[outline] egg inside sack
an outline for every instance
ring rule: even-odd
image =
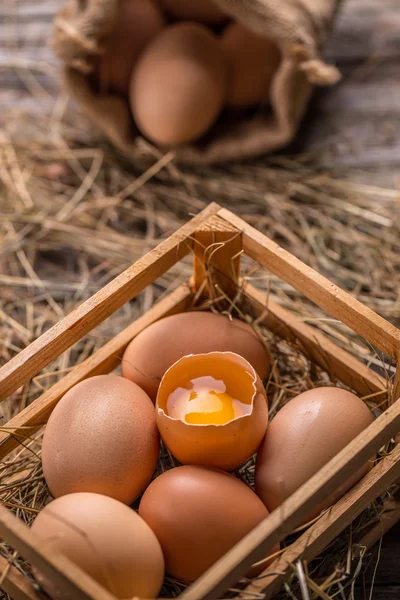
[[[270,98],[270,91],[273,79],[280,63],[280,53],[277,47],[271,40],[257,34],[238,23],[232,23],[226,27],[221,36],[221,45],[227,60],[228,75],[227,94],[227,104],[234,108],[244,108],[268,103]]]
[[[243,357],[230,352],[214,353],[186,356],[179,360],[165,373],[159,388],[156,405],[156,421],[163,441],[174,456],[183,464],[203,465],[228,470],[237,468],[255,453],[265,434],[268,422],[268,407],[265,391],[261,381],[252,367]]]
[[[96,77],[98,81],[98,87],[101,94],[115,93],[128,97],[130,79],[133,68],[141,52],[152,39],[162,30],[165,20],[155,0],[120,0],[118,10],[117,21],[111,34],[105,43],[105,50],[99,61],[96,71]]]
[[[133,71],[130,86],[130,103],[135,122],[142,133],[155,143],[164,146],[171,146],[190,142],[198,139],[212,126],[221,111],[225,99],[227,74],[224,55],[215,35],[204,26],[196,23],[182,22],[165,28],[147,47],[139,58]]]

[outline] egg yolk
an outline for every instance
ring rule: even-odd
[[[249,403],[243,402],[235,398],[227,391],[227,387],[223,380],[214,378],[213,376],[202,376],[193,378],[183,387],[179,387],[171,393],[168,397],[166,405],[168,415],[173,418],[177,418],[190,424],[224,424],[232,420],[237,417],[251,413],[251,407]]]

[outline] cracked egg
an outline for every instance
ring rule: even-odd
[[[199,465],[229,470],[237,468],[256,452],[266,432],[268,421],[268,408],[265,390],[259,377],[251,365],[243,357],[231,352],[213,352],[205,354],[187,355],[175,362],[165,373],[159,387],[156,404],[156,421],[163,441],[174,457],[183,464]]]

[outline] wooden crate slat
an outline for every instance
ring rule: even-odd
[[[389,455],[384,458],[354,487],[344,496],[297,540],[276,560],[255,580],[246,587],[239,596],[244,600],[252,595],[262,593],[265,600],[272,598],[279,590],[286,577],[291,571],[291,567],[299,559],[309,561],[314,558],[338,535],[380,494],[400,477],[400,444]],[[397,513],[393,511],[392,517],[400,518],[400,509]],[[387,523],[388,528],[395,523],[394,519]],[[374,541],[372,536],[367,543],[371,545]],[[382,530],[378,523],[376,533]]]
[[[34,376],[45,366],[61,354],[136,295],[190,252],[192,247],[192,235],[200,225],[218,210],[218,205],[211,204],[173,234],[94,295],[79,306],[12,359],[0,370],[0,401],[5,399],[15,390]]]
[[[116,600],[114,596],[78,567],[64,556],[54,552],[50,545],[45,542],[31,531],[29,527],[7,509],[0,504],[0,536],[43,573],[75,600]]]
[[[326,498],[367,460],[400,429],[400,402],[395,402],[375,421],[293,494],[240,542],[186,590],[182,594],[182,600],[214,600],[239,579],[253,563],[262,560],[274,545],[301,523],[313,509],[317,505]]]
[[[165,316],[183,311],[190,305],[192,294],[188,284],[182,284],[143,315],[123,330],[83,362],[77,366],[32,403],[10,420],[6,425],[7,429],[0,428],[0,460],[4,459],[7,454],[19,445],[19,440],[23,441],[26,437],[31,435],[46,423],[52,411],[57,403],[66,392],[79,382],[91,376],[108,373],[118,366],[123,352],[131,340],[141,331],[157,320]]]
[[[221,209],[217,214],[243,232],[243,249],[247,255],[279,277],[327,312],[341,321],[372,344],[392,358],[396,358],[400,353],[400,332],[397,328],[324,277],[288,252],[241,219],[226,209]]]
[[[311,359],[330,374],[334,373],[338,379],[356,391],[359,395],[364,396],[374,394],[373,400],[378,403],[383,394],[387,393],[386,381],[349,353],[341,348],[331,341],[322,333],[308,325],[295,315],[270,299],[267,294],[256,289],[251,284],[246,284],[244,288],[245,295],[251,306],[253,313],[258,316],[263,324],[278,336],[294,343],[299,340],[305,352]]]
[[[13,600],[44,600],[35,591],[33,587],[23,574],[19,572],[17,568],[9,564],[7,560],[4,557],[0,556],[0,581],[2,581],[0,588],[6,593],[10,595]],[[7,575],[2,579],[4,572]]]

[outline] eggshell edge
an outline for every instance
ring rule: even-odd
[[[205,466],[230,471],[237,468],[252,456],[256,452],[264,437],[268,426],[268,403],[266,393],[262,381],[254,369],[247,360],[235,353],[229,352],[212,352],[200,355],[204,356],[208,354],[231,355],[241,360],[252,373],[255,389],[252,402],[252,410],[250,414],[238,417],[224,425],[192,425],[170,417],[158,405],[158,393],[156,403],[156,423],[164,443],[174,456],[183,464]],[[226,433],[227,442],[222,441],[219,432],[222,427]],[[175,365],[186,357],[182,357],[168,369],[161,380],[160,387],[165,376]],[[229,457],[220,456],[221,447]],[[233,440],[240,435],[240,445]],[[192,450],[182,452],[182,447]],[[169,435],[170,430],[174,431]],[[164,440],[168,437],[168,442]],[[198,448],[203,448],[201,452]]]

